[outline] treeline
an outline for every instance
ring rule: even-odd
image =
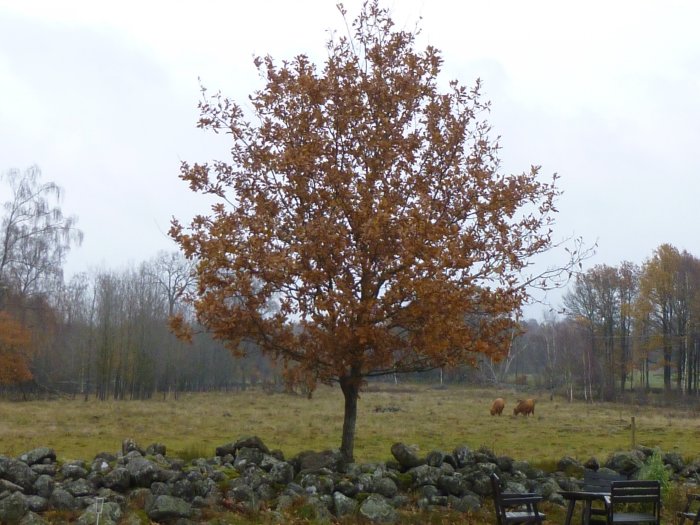
[[[158,394],[217,389],[243,388],[264,378],[273,383],[277,376],[253,346],[245,358],[234,359],[225,347],[204,333],[195,333],[191,343],[182,342],[170,331],[169,320],[176,312],[188,316],[185,298],[194,284],[191,262],[178,253],[163,253],[133,268],[121,270],[100,270],[78,275],[64,283],[63,268],[66,254],[83,240],[75,218],[64,216],[60,207],[60,188],[52,183],[43,183],[37,167],[21,172],[14,169],[0,176],[10,191],[10,198],[5,202],[0,233],[0,388],[4,393],[25,396],[63,394],[123,399],[148,398]]]
[[[169,326],[170,316],[186,308],[181,295],[191,284],[190,263],[177,254],[161,253],[154,259],[136,267],[118,272],[104,270],[76,276],[50,296],[41,295],[25,298],[12,294],[5,297],[6,311],[14,312],[28,336],[25,346],[17,347],[15,362],[28,364],[24,374],[10,373],[3,381],[6,392],[27,396],[59,393],[76,396],[122,399],[143,399],[158,395],[175,395],[182,391],[201,391],[244,388],[261,380],[274,381],[276,376],[265,360],[251,347],[247,357],[234,359],[225,347],[204,333],[195,333],[191,343],[182,341],[173,335]]]
[[[560,315],[547,317],[541,322],[530,321],[523,325],[524,333],[514,338],[506,359],[499,363],[486,362],[483,367],[493,381],[524,373],[534,374],[540,385],[586,399],[615,400],[621,394],[634,390],[638,392],[661,391],[682,396],[700,396],[700,260],[686,252],[664,243],[641,265],[625,261],[618,266],[598,265],[578,275],[564,298]]]
[[[170,320],[177,314],[194,323],[186,299],[195,284],[192,263],[177,252],[159,254],[149,261],[124,270],[98,270],[74,276],[64,283],[63,266],[66,254],[83,240],[74,217],[64,217],[59,205],[61,188],[52,183],[43,183],[37,167],[21,172],[14,170],[0,175],[10,190],[10,198],[4,204],[0,235],[0,391],[20,396],[58,394],[101,398],[140,399],[186,391],[242,388],[259,383],[276,388],[291,388],[283,383],[280,372],[250,344],[244,357],[233,357],[228,349],[195,326],[191,344],[176,338],[170,328]],[[630,391],[647,392],[655,388],[683,396],[700,395],[700,259],[666,244],[657,248],[641,266],[628,261],[616,266],[598,265],[578,275],[564,298],[560,314],[525,322],[512,333],[505,357],[498,361],[481,357],[476,368],[468,365],[411,375],[408,379],[435,383],[468,382],[512,383],[537,386],[575,398],[613,400]],[[401,376],[388,376],[387,381],[404,381]]]

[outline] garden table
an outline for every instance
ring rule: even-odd
[[[600,491],[591,491],[581,490],[579,491],[560,491],[559,493],[564,499],[568,500],[567,514],[566,516],[565,525],[570,525],[575,508],[576,502],[581,501],[583,505],[582,521],[582,525],[588,525],[591,523],[592,507],[593,501],[605,501],[605,497],[610,497],[610,492]]]

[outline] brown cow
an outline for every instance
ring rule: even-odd
[[[492,416],[497,415],[501,415],[503,410],[505,406],[505,400],[502,398],[498,398],[493,401],[493,402],[491,406],[490,413]]]
[[[515,408],[514,409],[513,414],[516,416],[520,414],[527,416],[531,414],[534,416],[535,403],[535,399],[528,399],[524,400],[518,400]]]

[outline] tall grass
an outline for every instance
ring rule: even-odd
[[[646,461],[640,470],[637,477],[641,480],[652,480],[659,481],[663,497],[666,497],[671,488],[670,475],[663,462],[661,454],[658,448],[656,448]]]

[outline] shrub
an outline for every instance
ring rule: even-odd
[[[651,456],[646,461],[640,470],[637,477],[642,480],[656,480],[660,483],[662,495],[664,498],[669,492],[671,485],[669,473],[665,466],[659,449],[655,448]]]

